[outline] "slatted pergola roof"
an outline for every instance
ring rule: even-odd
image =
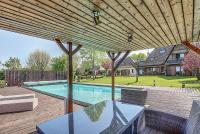
[[[53,40],[58,37],[63,41],[61,42],[71,41],[76,44],[80,44],[84,46],[91,46],[101,50],[110,51],[116,51],[137,50],[160,47],[171,45],[179,44],[183,41],[189,41],[194,42],[199,41],[200,21],[200,0],[0,0],[0,29],[11,31],[46,39]],[[95,26],[92,11],[100,11],[100,18],[101,23]],[[132,42],[128,42],[128,34],[133,33],[133,38]]]

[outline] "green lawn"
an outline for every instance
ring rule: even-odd
[[[123,77],[119,76],[121,77],[116,77],[116,84],[119,85],[133,85],[148,86],[152,86],[153,84],[153,80],[157,81],[156,82],[156,86],[165,87],[181,87],[183,82],[184,84],[185,82],[186,88],[196,88],[200,89],[200,81],[198,81],[196,77],[188,77],[170,76],[140,76],[138,82],[135,82],[135,77]],[[92,83],[107,84],[111,84],[111,77],[104,77],[102,78],[96,79],[94,80],[90,79],[80,81],[83,83]]]

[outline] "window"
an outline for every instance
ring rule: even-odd
[[[160,51],[160,53],[165,53],[165,48],[161,48]]]
[[[176,54],[176,60],[179,60],[180,58],[180,54]]]
[[[180,59],[184,59],[184,54],[180,54]]]
[[[132,69],[132,73],[134,73],[134,69]]]
[[[176,66],[176,72],[180,72],[181,70],[180,66]]]
[[[152,57],[149,59],[152,61],[155,59]]]
[[[139,71],[140,76],[141,75],[143,74],[143,70],[141,68]]]
[[[180,54],[176,54],[176,59],[179,60],[184,59],[184,54],[182,53]]]

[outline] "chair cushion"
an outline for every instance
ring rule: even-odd
[[[29,111],[33,110],[38,104],[38,100],[37,98],[34,98],[30,99],[26,99],[10,100],[0,101],[0,113],[7,113],[16,112]]]
[[[163,132],[162,132],[155,129],[149,128],[151,127],[147,127],[139,134],[168,134]]]
[[[19,95],[16,95],[4,96],[1,97],[0,95],[0,101],[11,100],[24,99],[31,99],[35,98],[35,94],[23,94]]]
[[[186,134],[200,134],[200,101],[194,100],[193,103],[189,118],[187,124],[186,130]]]

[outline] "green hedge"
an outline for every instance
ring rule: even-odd
[[[5,78],[5,76],[4,71],[0,71],[0,80],[4,80]]]
[[[0,88],[6,87],[5,86],[5,81],[4,80],[0,80]]]

